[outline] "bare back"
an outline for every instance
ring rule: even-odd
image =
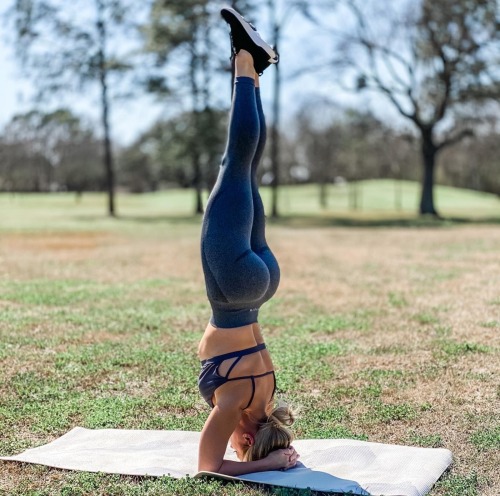
[[[217,370],[220,376],[227,377],[231,380],[216,389],[212,400],[215,405],[223,397],[247,404],[247,399],[251,399],[248,407],[244,410],[257,418],[264,418],[268,413],[270,402],[273,396],[275,385],[274,375],[268,375],[274,369],[270,354],[266,348],[258,352],[243,356],[238,359],[230,358],[221,362]],[[254,347],[264,342],[258,323],[251,324],[236,328],[218,328],[209,323],[199,344],[198,353],[200,360],[205,360],[237,351]],[[240,377],[248,377],[248,380],[235,380]],[[250,380],[250,376],[255,378]]]

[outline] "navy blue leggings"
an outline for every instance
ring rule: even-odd
[[[254,78],[236,77],[229,127],[228,140],[217,180],[208,201],[203,221],[201,239],[201,256],[208,298],[212,308],[211,324],[221,328],[237,327],[257,322],[258,310],[263,303],[271,298],[276,291],[279,283],[280,273],[277,261],[266,242],[264,208],[258,189],[256,170],[262,156],[266,139],[266,129],[259,89],[254,87]]]

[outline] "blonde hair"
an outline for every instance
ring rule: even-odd
[[[296,420],[296,412],[291,409],[286,403],[279,403],[271,412],[266,421],[261,424],[254,438],[254,444],[248,448],[243,457],[243,461],[253,461],[265,458],[271,452],[278,449],[288,448],[295,438],[290,428]]]

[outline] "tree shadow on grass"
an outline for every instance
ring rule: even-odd
[[[129,221],[132,222],[148,224],[159,224],[163,223],[178,224],[189,224],[194,225],[201,224],[202,219],[202,215],[198,214],[170,214],[165,215],[142,216],[134,215],[121,215],[117,216],[117,220]]]
[[[270,219],[271,224],[295,228],[341,227],[364,228],[447,228],[459,225],[500,225],[500,217],[472,218],[450,217],[445,217],[439,218],[432,216],[398,217],[347,217],[307,215],[296,215],[292,216],[283,216],[276,219]]]
[[[123,215],[119,214],[114,217],[95,215],[81,215],[73,217],[73,220],[84,222],[94,222],[106,220],[121,222],[128,222],[148,225],[161,224],[197,225],[201,224],[202,216],[193,214],[148,215]]]
[[[326,228],[330,227],[361,228],[447,228],[462,225],[500,225],[500,217],[467,218],[463,217],[452,217],[416,216],[411,217],[367,216],[326,216],[314,214],[310,215],[283,215],[277,218],[268,217],[268,224],[273,225],[300,229],[307,228]],[[128,222],[149,225],[161,224],[190,225],[200,225],[203,217],[197,214],[167,214],[165,215],[118,215],[113,219],[119,222]],[[91,215],[75,217],[75,220],[89,222],[102,220],[106,217]]]

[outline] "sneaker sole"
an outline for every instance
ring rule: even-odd
[[[256,30],[251,26],[249,22],[244,19],[237,11],[230,7],[226,7],[221,10],[221,13],[226,21],[229,23],[223,13],[227,12],[233,16],[240,24],[244,29],[247,34],[255,45],[261,48],[266,52],[269,57],[268,62],[272,64],[278,63],[278,57],[276,53],[271,46],[266,43],[261,37],[256,35]]]

